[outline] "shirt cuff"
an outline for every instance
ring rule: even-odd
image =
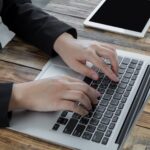
[[[11,113],[9,112],[8,111],[9,104],[12,92],[12,89],[13,83],[0,83],[0,127],[8,127],[9,125],[9,124]]]

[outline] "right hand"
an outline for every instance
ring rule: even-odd
[[[25,109],[35,111],[44,111],[42,112],[51,111],[59,111],[66,110],[75,112],[83,116],[89,113],[87,112],[92,109],[92,105],[97,104],[97,97],[101,96],[100,95],[99,92],[92,88],[82,81],[81,81],[77,79],[65,76],[59,76],[61,77],[56,77],[38,80],[33,81],[25,83],[15,84],[13,86],[12,96],[9,107],[9,110],[20,109]]]

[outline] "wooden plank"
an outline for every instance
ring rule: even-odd
[[[150,134],[149,129],[144,128],[137,126],[135,126],[131,132],[129,137],[125,143],[124,148],[124,150],[148,150],[146,149],[150,148]]]
[[[0,143],[1,147],[2,147],[4,148],[0,150],[70,150],[66,148],[64,148],[64,147],[52,144],[49,143],[41,140],[42,139],[34,138],[33,137],[23,134],[19,133],[6,129],[0,129]]]
[[[19,65],[10,63],[9,62],[1,61],[0,62],[0,80],[1,84],[3,82],[13,82],[18,83],[30,81],[35,79],[35,77],[39,74],[40,70],[34,69],[32,68]]]
[[[31,67],[32,68],[41,69],[46,62],[48,61],[49,57],[49,56],[40,50],[22,41],[15,38],[0,52],[0,60],[2,60],[18,64],[25,66]]]

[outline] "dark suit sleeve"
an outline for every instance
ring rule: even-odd
[[[13,31],[19,36],[23,39],[50,54],[54,53],[53,48],[54,43],[58,36],[60,36],[62,33],[67,32],[71,34],[75,37],[77,36],[76,30],[68,25],[64,23],[42,11],[41,9],[36,7],[32,5],[30,0],[5,0],[3,1],[2,18],[3,22],[9,27],[9,29]]]
[[[56,54],[53,49],[53,47],[54,43],[58,36],[60,36],[62,33],[67,32],[71,34],[75,37],[77,36],[76,30],[68,25],[51,16],[44,12],[40,9],[32,5],[30,0],[3,0],[3,6],[1,14],[3,22],[8,26],[10,30],[14,31],[18,36],[37,47],[51,55],[51,56]],[[11,94],[12,86],[12,84],[0,84],[0,127],[4,127],[9,125],[9,118],[8,107]]]
[[[9,124],[10,116],[11,112],[8,113],[8,108],[11,95],[12,89],[12,85],[14,84],[10,83],[0,83],[0,127],[4,127],[9,126]]]

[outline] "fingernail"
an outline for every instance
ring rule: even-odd
[[[119,82],[119,78],[117,76],[116,78],[116,82]]]
[[[96,91],[97,97],[101,96],[100,92]]]
[[[92,78],[95,80],[98,80],[98,76],[97,73],[93,72],[92,74]]]

